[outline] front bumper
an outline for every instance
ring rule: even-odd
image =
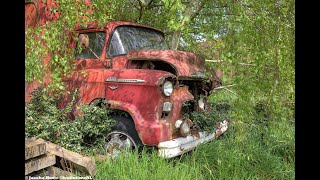
[[[201,132],[200,132],[196,135],[189,135],[185,137],[181,137],[167,141],[161,142],[158,145],[158,155],[161,157],[167,158],[171,158],[180,155],[193,149],[200,144],[208,142],[218,137],[224,133],[228,128],[228,121],[224,120],[223,122],[219,122],[217,126],[214,129],[213,133]]]

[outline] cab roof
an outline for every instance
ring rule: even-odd
[[[132,26],[143,27],[155,30],[164,34],[161,30],[157,29],[156,28],[145,25],[139,24],[134,23],[125,21],[110,21],[101,26],[96,22],[92,22],[88,23],[86,27],[76,26],[75,30],[77,31],[90,30],[103,30],[101,31],[108,29],[111,31],[113,31],[116,27],[124,25]]]

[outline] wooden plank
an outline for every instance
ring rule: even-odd
[[[76,176],[72,173],[68,171],[65,171],[59,168],[53,166],[49,166],[51,167],[48,167],[49,176],[54,177],[62,177],[60,176],[68,177],[72,177]]]
[[[40,170],[53,165],[56,163],[56,156],[54,154],[48,153],[43,155],[42,155],[32,159],[27,160],[25,163],[25,175],[29,174],[36,171]]]
[[[48,141],[44,141],[43,139],[38,139],[39,141],[46,142],[47,146],[47,151],[72,163],[72,167],[73,167],[92,176],[95,176],[96,172],[96,165],[94,160],[88,157],[83,156],[78,153],[73,152],[62,147],[52,143]]]
[[[25,160],[39,156],[47,153],[46,144],[46,143],[38,141],[35,139],[25,139]]]
[[[38,171],[36,171],[27,175],[25,175],[25,180],[35,179],[39,180],[41,179],[37,177],[42,177],[40,178],[45,179],[46,176],[50,176],[49,171],[48,172],[47,168],[43,168],[45,169],[42,169]],[[51,165],[50,167],[52,167]]]

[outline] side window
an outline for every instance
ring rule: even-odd
[[[105,32],[91,32],[89,33],[85,33],[79,34],[79,40],[77,44],[76,53],[76,59],[99,59],[101,56],[104,45],[105,40],[106,36]]]

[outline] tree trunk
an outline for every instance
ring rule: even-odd
[[[179,30],[175,30],[177,31],[174,31],[171,43],[171,45],[170,49],[173,50],[177,50],[179,44],[179,40],[181,35],[181,31]]]
[[[205,1],[202,1],[200,2],[196,0],[192,1],[191,1],[190,5],[186,10],[186,15],[183,19],[180,25],[180,28],[174,31],[171,43],[171,45],[170,49],[173,50],[177,50],[179,45],[179,41],[181,36],[181,27],[185,26],[189,24],[196,16],[198,16],[202,8],[204,7]]]

